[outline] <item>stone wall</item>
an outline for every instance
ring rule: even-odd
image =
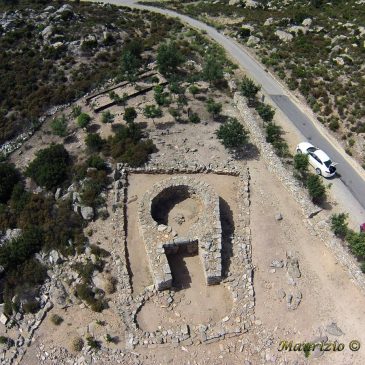
[[[121,250],[126,256],[121,258],[112,256],[118,268],[118,289],[120,303],[118,305],[120,315],[126,327],[125,339],[127,348],[132,349],[138,346],[153,348],[157,346],[173,346],[182,345],[187,346],[202,343],[207,344],[247,332],[254,320],[254,309],[255,305],[253,283],[253,269],[251,261],[251,232],[249,226],[250,222],[249,173],[248,169],[238,170],[239,169],[230,170],[220,166],[185,166],[180,173],[175,166],[148,166],[136,169],[127,168],[122,164],[118,164],[115,185],[115,200],[114,205],[115,219],[121,223],[117,229],[117,235],[116,239],[122,245]],[[144,331],[138,327],[137,316],[143,305],[148,301],[156,299],[160,300],[165,299],[167,304],[173,302],[173,292],[168,290],[160,293],[155,285],[146,288],[143,292],[136,296],[132,297],[132,289],[129,277],[127,263],[127,256],[125,228],[126,206],[126,195],[129,173],[192,174],[202,173],[202,172],[237,176],[238,180],[237,197],[238,211],[239,213],[235,222],[235,232],[232,238],[232,256],[228,276],[223,279],[221,285],[225,285],[232,294],[233,305],[230,314],[215,323],[202,324],[194,325],[190,324],[168,328],[160,328],[152,332]],[[191,242],[191,250],[196,249],[195,243]],[[176,245],[171,243],[169,247],[173,250]]]
[[[144,195],[140,202],[138,210],[138,215],[140,232],[144,241],[151,271],[153,275],[156,287],[160,290],[166,289],[172,287],[172,279],[171,270],[168,263],[165,251],[198,242],[199,246],[198,252],[202,263],[207,285],[219,283],[221,279],[221,235],[222,231],[220,222],[219,197],[207,183],[202,182],[191,176],[176,176],[157,183],[147,192]],[[177,195],[182,193],[186,196],[194,197],[202,203],[203,209],[197,221],[189,229],[189,233],[184,237],[179,237],[170,227],[159,225],[151,214],[154,207],[159,204],[163,204],[163,199],[168,198],[166,194],[173,194]]]

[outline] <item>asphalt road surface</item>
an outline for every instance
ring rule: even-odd
[[[247,73],[256,83],[260,84],[264,92],[269,95],[272,100],[282,112],[295,126],[304,137],[310,142],[326,152],[334,162],[338,163],[337,169],[339,177],[345,186],[361,206],[365,209],[365,181],[344,155],[346,152],[337,150],[331,143],[318,129],[311,119],[302,112],[290,98],[286,96],[287,92],[282,85],[273,78],[265,69],[265,67],[258,62],[232,39],[222,34],[212,27],[202,22],[197,20],[170,10],[157,8],[138,4],[132,0],[102,0],[102,2],[144,9],[179,18],[184,22],[196,28],[207,32],[207,34],[224,48],[230,55]]]

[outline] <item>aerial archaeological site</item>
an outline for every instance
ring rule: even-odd
[[[97,1],[0,0],[0,365],[209,365],[365,365],[365,0],[271,0],[162,1],[107,0]]]

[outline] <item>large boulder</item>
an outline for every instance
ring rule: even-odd
[[[87,206],[83,206],[82,208],[81,206],[81,215],[83,218],[84,219],[89,221],[93,219],[94,217],[94,211],[92,207]]]
[[[289,42],[293,39],[293,35],[284,31],[280,30],[276,30],[275,33],[276,36],[281,40],[285,42]]]

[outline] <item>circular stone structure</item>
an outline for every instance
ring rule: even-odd
[[[146,192],[140,202],[138,209],[139,229],[145,245],[148,258],[155,285],[158,290],[169,289],[172,285],[172,273],[166,255],[177,253],[182,247],[191,253],[198,252],[202,264],[207,286],[221,282],[222,269],[221,258],[221,241],[222,233],[219,206],[219,197],[210,185],[189,176],[178,176],[164,180],[153,185],[151,189]],[[159,211],[169,209],[169,204],[173,205],[176,201],[182,201],[188,198],[194,198],[200,201],[202,209],[198,218],[191,226],[188,233],[181,237],[168,226],[160,224],[156,220],[159,215]]]

